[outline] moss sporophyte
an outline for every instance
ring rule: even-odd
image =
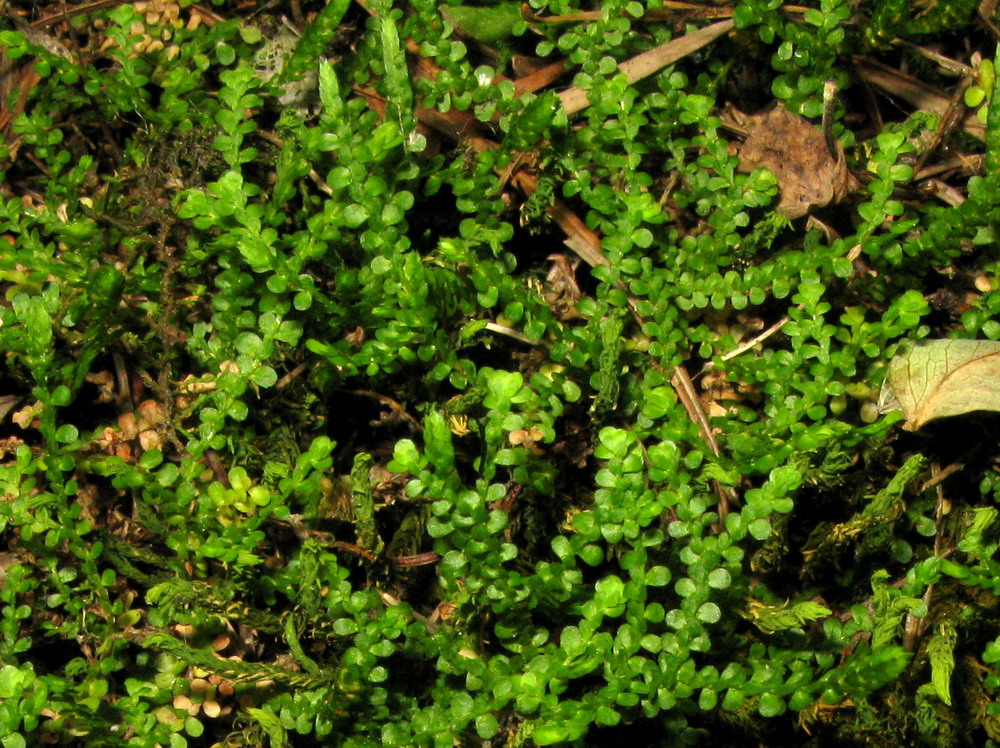
[[[985,745],[999,741],[996,664],[1000,659],[995,357],[1000,299],[996,245],[1000,140],[992,8],[974,3],[740,0],[728,8],[607,0],[595,8],[557,0],[482,5],[393,2],[148,2],[5,8],[0,125],[0,351],[0,736],[4,744],[223,745],[605,745],[649,733],[667,745],[766,743]]]

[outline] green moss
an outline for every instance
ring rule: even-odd
[[[771,0],[740,0],[732,10],[737,31],[631,85],[617,65],[681,31],[654,3],[602,2],[599,14],[563,0],[500,9],[373,1],[367,11],[337,1],[302,5],[309,22],[297,42],[269,45],[277,24],[220,0],[213,25],[186,2],[173,20],[123,6],[72,19],[89,53],[35,31],[0,31],[7,59],[38,74],[7,131],[0,216],[0,342],[5,364],[0,447],[0,736],[6,745],[91,743],[112,745],[295,744],[300,739],[350,746],[587,744],[613,732],[652,726],[671,744],[704,744],[709,732],[771,744],[852,740],[965,745],[1000,739],[996,723],[1000,629],[995,422],[972,415],[904,435],[895,416],[868,417],[888,361],[901,341],[931,336],[1000,337],[996,177],[948,172],[950,204],[913,189],[934,137],[941,153],[985,152],[988,173],[997,160],[996,86],[988,92],[984,148],[922,113],[868,122],[850,74],[855,54],[894,55],[890,39],[945,31],[983,41],[965,3],[928,5],[909,23],[895,0],[864,3],[859,18],[844,0],[815,1],[800,15]],[[772,208],[782,184],[766,168],[742,174],[722,108],[760,95],[817,120],[837,84],[827,124],[861,186],[843,201],[791,223]],[[531,52],[547,63],[562,59],[589,106],[568,117],[553,87],[518,98],[512,67]],[[562,210],[600,237],[601,263],[573,268]],[[450,116],[457,146],[424,126]],[[709,410],[704,424],[688,413],[700,396]]]

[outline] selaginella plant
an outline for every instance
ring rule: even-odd
[[[4,353],[0,458],[0,735],[4,744],[199,745],[597,745],[655,733],[663,745],[872,741],[959,745],[1000,741],[1000,628],[995,421],[974,415],[901,437],[898,414],[874,412],[886,366],[902,342],[931,336],[1000,339],[997,242],[1000,104],[985,48],[966,66],[986,121],[962,119],[952,73],[983,38],[969,8],[927,8],[948,23],[935,53],[918,47],[936,28],[904,18],[903,3],[746,0],[702,14],[624,0],[589,6],[557,0],[480,7],[386,0],[276,3],[249,14],[244,3],[152,0],[109,8],[81,5],[29,13],[12,1],[0,39],[14,93],[2,102],[4,185],[0,213],[0,345]],[[738,134],[722,112],[779,105],[819,128],[853,191],[794,219],[779,210],[779,169],[740,169]],[[946,89],[955,107],[908,112],[864,96],[857,56],[914,66],[929,89]]]

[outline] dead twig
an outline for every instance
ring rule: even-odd
[[[922,170],[928,159],[938,148],[946,134],[950,132],[961,119],[963,114],[967,113],[967,108],[964,103],[964,95],[973,80],[972,76],[965,76],[953,95],[945,112],[940,118],[932,140],[920,155],[913,169],[914,173],[918,173]]]
[[[790,321],[790,317],[785,316],[758,335],[743,343],[727,353],[721,356],[720,360],[724,362],[733,359],[754,348],[770,337],[780,331],[782,327]],[[697,376],[700,376],[715,368],[715,361],[707,362]]]
[[[407,412],[399,402],[388,396],[383,394],[367,390],[352,390],[351,393],[358,396],[371,398],[388,405],[393,412],[408,422],[417,432],[423,432],[422,424],[414,417]]]
[[[734,23],[730,20],[725,20],[665,43],[622,63],[618,67],[630,85],[679,60],[697,51],[732,30]],[[569,116],[586,108],[590,104],[587,91],[577,87],[572,87],[559,94],[563,107]]]
[[[941,470],[932,464],[932,477],[920,486],[919,492],[923,492],[937,486],[950,476],[955,473],[964,468],[964,463],[954,463]]]
[[[490,322],[486,324],[485,329],[495,333],[509,337],[513,339],[531,346],[535,346],[550,347],[550,344],[545,341],[534,340],[528,337],[519,331],[513,328],[495,323]]]
[[[880,88],[892,96],[902,99],[917,109],[933,113],[943,118],[947,115],[952,99],[938,89],[908,75],[868,58],[856,57],[854,61],[855,67],[864,81]],[[981,141],[985,141],[985,126],[974,112],[959,120],[965,132]]]

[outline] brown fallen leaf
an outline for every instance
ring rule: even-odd
[[[33,425],[34,420],[44,411],[44,405],[39,401],[35,401],[33,404],[25,406],[14,412],[11,418],[11,420],[23,429],[26,429]]]
[[[791,220],[807,214],[812,209],[841,201],[848,193],[858,188],[858,182],[848,170],[842,149],[837,143],[836,160],[830,153],[823,132],[804,118],[779,106],[767,112],[751,115],[732,109],[722,114],[723,125],[747,135],[745,141],[733,148],[740,159],[739,172],[749,173],[758,168],[766,168],[775,176],[780,188],[780,197],[776,209]]]
[[[904,429],[915,431],[932,420],[977,411],[1000,411],[1000,342],[975,340],[935,339],[905,345],[890,362],[887,375],[880,394],[878,409],[883,413],[899,409],[906,419]]]
[[[107,370],[103,370],[95,373],[90,373],[86,376],[85,381],[97,386],[99,392],[97,402],[102,403],[114,402],[115,398],[115,379],[112,373]]]
[[[578,257],[573,263],[566,254],[551,254],[547,259],[553,262],[543,284],[543,299],[560,321],[575,319],[581,319],[582,315],[577,310],[577,305],[583,295],[575,279],[575,270],[580,261]]]

